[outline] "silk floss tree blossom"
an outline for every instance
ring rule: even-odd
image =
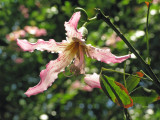
[[[30,43],[26,40],[22,40],[18,39],[17,44],[25,51],[33,52],[36,49],[41,51],[46,50],[52,53],[54,52],[59,53],[59,57],[55,60],[51,60],[46,66],[46,69],[42,70],[40,73],[40,77],[41,79],[39,83],[35,86],[28,89],[25,93],[29,98],[31,95],[35,95],[44,91],[50,86],[51,86],[53,82],[57,79],[59,73],[63,71],[64,71],[65,67],[69,66],[71,73],[78,75],[79,74],[85,74],[85,69],[84,71],[85,65],[85,61],[84,56],[85,54],[89,57],[93,59],[97,59],[97,60],[108,64],[111,63],[120,63],[129,58],[130,56],[131,55],[127,55],[118,57],[112,54],[109,49],[100,49],[92,46],[85,43],[84,31],[86,30],[83,26],[79,29],[77,29],[77,25],[81,15],[80,12],[75,12],[77,13],[74,13],[69,21],[70,22],[65,22],[64,27],[65,25],[66,35],[67,35],[66,39],[61,42],[55,42],[55,40],[51,39],[49,41],[45,41],[41,39],[36,42],[38,43]]]

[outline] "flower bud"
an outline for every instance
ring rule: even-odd
[[[101,88],[100,82],[99,79],[100,79],[98,74],[95,73],[91,75],[89,74],[87,74],[84,79],[85,83],[91,87],[92,88]]]
[[[84,27],[82,27],[78,29],[79,33],[80,31],[82,35],[82,38],[86,40],[88,35],[88,30]]]

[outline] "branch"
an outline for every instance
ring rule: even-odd
[[[144,60],[139,54],[136,50],[131,44],[125,37],[115,26],[113,23],[111,23],[109,16],[105,16],[100,9],[95,9],[98,11],[97,18],[99,20],[101,19],[107,23],[117,34],[125,43],[129,48],[132,53],[134,53],[134,54],[141,63],[146,70],[149,74],[151,78],[152,78],[155,85],[159,88],[160,88],[160,81],[154,73],[151,67],[149,66],[151,65],[146,64],[146,62]]]

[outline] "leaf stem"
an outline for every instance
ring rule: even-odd
[[[101,69],[103,74],[106,74],[109,70],[109,72],[113,72],[118,73],[124,75],[132,76],[143,79],[147,79],[149,78],[139,77],[139,76],[127,73],[121,72],[115,70],[109,69],[105,69],[107,68],[102,67],[102,69]]]
[[[153,82],[153,80],[142,70],[139,71],[142,72],[149,80]]]
[[[136,50],[131,44],[125,37],[115,26],[110,20],[109,16],[105,16],[101,11],[100,9],[97,9],[98,12],[97,17],[98,20],[102,19],[104,21],[114,30],[117,34],[125,43],[129,48],[132,53],[134,53],[134,54],[141,63],[146,70],[149,74],[152,79],[153,79],[153,83],[160,89],[160,81],[154,73],[151,67],[149,66],[151,65],[146,64],[146,62],[144,60],[139,54]]]

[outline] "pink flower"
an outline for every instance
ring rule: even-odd
[[[65,66],[66,67],[73,61],[72,65],[70,67],[70,71],[75,74],[85,74],[84,67],[85,67],[85,63],[84,56],[85,54],[89,57],[93,59],[97,59],[97,60],[108,64],[109,63],[120,63],[129,58],[131,56],[129,55],[118,57],[112,54],[109,49],[99,49],[85,43],[85,39],[82,38],[82,32],[78,31],[77,29],[77,25],[80,18],[80,12],[75,12],[69,21],[70,22],[65,22],[65,26],[67,38],[61,42],[55,42],[55,40],[51,39],[48,41],[41,40],[41,39],[36,42],[38,43],[30,43],[26,40],[17,40],[17,44],[25,51],[33,52],[36,49],[41,51],[46,50],[52,52],[58,52],[59,56],[56,60],[52,60],[46,65],[46,69],[45,69],[40,72],[40,76],[41,80],[36,86],[29,88],[25,94],[28,96],[35,95],[44,91],[50,86],[51,86],[53,82],[57,79],[59,73],[63,71],[64,71]]]
[[[28,7],[27,9],[24,5],[20,5],[19,9],[25,18],[28,18],[29,16],[28,11]]]
[[[93,88],[87,85],[86,85],[82,87],[81,90],[90,92],[94,89]]]
[[[38,37],[42,36],[46,36],[47,33],[45,29],[40,29],[36,31],[35,36]]]
[[[15,63],[19,64],[24,62],[24,59],[22,58],[17,58],[13,61],[15,61]]]
[[[87,85],[82,84],[79,80],[77,80],[72,83],[70,88],[71,90],[78,89],[85,91],[88,91],[89,92],[93,90],[93,88]]]
[[[117,37],[116,33],[113,33],[110,37],[106,42],[107,47],[108,46],[112,46],[116,47],[116,42],[117,42],[121,40],[119,37]]]
[[[79,89],[81,86],[81,82],[77,80],[72,83],[70,88],[73,89]]]
[[[100,82],[99,79],[99,75],[95,73],[93,75],[87,74],[84,79],[85,83],[92,88],[101,88]]]
[[[30,34],[31,34],[35,35],[38,29],[38,27],[34,26],[26,26],[25,25],[24,30]]]
[[[39,29],[38,27],[34,26],[26,26],[25,25],[24,30],[30,34],[37,36],[35,37],[46,36],[47,33],[45,29]]]
[[[23,30],[18,30],[13,32],[12,32],[6,35],[6,39],[10,41],[13,41],[19,38],[24,38],[26,34],[27,33]]]
[[[160,0],[153,0],[152,3],[155,4],[160,3]]]

